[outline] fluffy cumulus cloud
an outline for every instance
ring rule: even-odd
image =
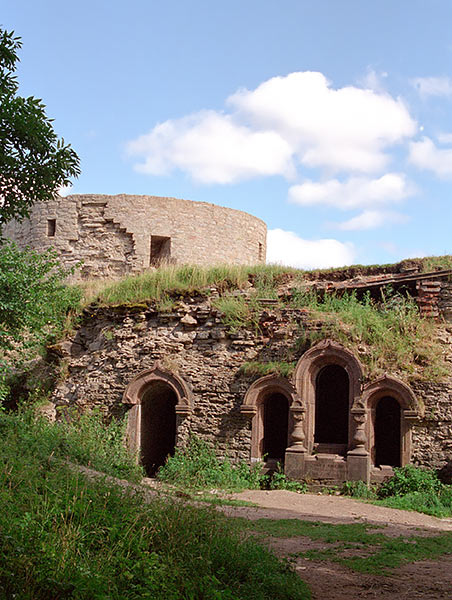
[[[337,227],[342,230],[349,231],[353,231],[374,229],[386,225],[399,224],[407,221],[406,215],[390,211],[366,210],[360,214],[344,222],[337,224]]]
[[[231,117],[211,111],[205,111],[177,120],[170,120],[158,125],[148,134],[142,136],[128,144],[129,154],[144,156],[144,162],[136,166],[138,171],[158,175],[167,174],[175,167],[187,172],[197,181],[203,183],[230,183],[253,177],[280,174],[290,177],[294,170],[291,157],[291,150],[287,142],[275,131],[254,131],[247,127],[235,123]]]
[[[166,121],[154,127],[149,133],[128,143],[128,152],[142,161],[135,167],[142,172],[159,175],[168,173],[173,169],[180,169],[201,183],[230,183],[261,176],[280,175],[289,179],[295,175],[297,166],[326,168],[330,171],[370,173],[385,167],[389,160],[388,149],[413,135],[417,127],[403,102],[383,92],[351,86],[335,89],[320,72],[297,72],[286,76],[269,79],[253,90],[241,89],[226,100],[229,112],[203,111],[187,117]]]
[[[444,76],[442,77],[419,77],[412,80],[412,85],[416,88],[420,95],[425,98],[431,96],[452,96],[452,78]]]
[[[338,267],[351,264],[354,262],[355,253],[352,245],[348,243],[342,243],[334,239],[306,240],[299,237],[296,233],[279,229],[268,230],[267,247],[267,262],[270,263],[280,264],[305,269]]]
[[[421,169],[430,170],[438,176],[442,178],[452,178],[452,148],[438,148],[430,138],[424,137],[420,142],[411,142],[409,150],[409,160],[412,164]]]
[[[399,202],[414,193],[414,188],[408,181],[405,175],[400,173],[388,173],[378,178],[360,177],[352,177],[345,181],[333,179],[322,182],[306,181],[301,184],[292,186],[289,190],[289,201],[303,206],[322,205],[327,205],[346,210],[369,207],[373,208],[389,203]]]

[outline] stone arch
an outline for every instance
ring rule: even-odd
[[[242,414],[248,415],[252,420],[251,460],[262,459],[267,450],[271,448],[271,454],[281,454],[281,456],[272,456],[268,458],[283,461],[286,448],[289,444],[289,436],[293,429],[292,412],[300,403],[294,387],[288,380],[271,374],[263,377],[254,382],[246,392],[241,409]],[[274,427],[269,423],[275,421]]]
[[[123,402],[130,407],[128,415],[127,434],[128,447],[136,454],[137,460],[142,459],[146,469],[151,475],[162,463],[162,453],[171,452],[176,444],[178,427],[182,419],[191,413],[193,404],[191,391],[187,383],[177,375],[156,364],[153,368],[141,372],[128,384],[123,396]],[[157,430],[152,440],[152,422]],[[156,464],[155,468],[150,463]]]
[[[296,366],[293,378],[293,382],[306,413],[304,428],[306,446],[309,454],[314,450],[314,437],[316,414],[316,391],[319,374],[327,367],[337,367],[343,370],[348,378],[348,413],[347,444],[321,444],[321,451],[329,453],[344,453],[351,448],[357,425],[351,412],[352,408],[361,407],[361,393],[363,373],[359,360],[348,350],[340,344],[330,339],[325,339],[311,348],[301,357]]]
[[[396,435],[400,450],[399,456],[400,460],[389,466],[404,466],[410,462],[411,454],[411,426],[421,413],[421,408],[413,392],[410,387],[398,379],[386,375],[365,386],[362,401],[368,412],[367,425],[367,444],[366,449],[370,452],[371,462],[375,467],[378,462],[377,455],[379,451],[378,444],[382,442],[378,438],[377,407],[382,407],[382,403],[387,405],[390,411],[390,398],[400,406],[397,424],[399,431],[392,432],[387,428],[388,435]],[[395,440],[388,440],[389,444]]]

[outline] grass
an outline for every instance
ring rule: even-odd
[[[0,442],[0,582],[2,597],[22,600],[99,599],[208,600],[306,600],[311,597],[308,589],[286,562],[281,561],[259,544],[236,522],[223,516],[210,507],[199,509],[178,501],[149,499],[135,489],[131,492],[102,480],[89,480],[79,473],[74,473],[65,463],[49,459],[49,436],[39,427],[30,426],[22,415],[2,415]]]
[[[41,417],[37,417],[32,408],[27,408],[15,413],[9,413],[0,410],[0,437],[5,444],[9,444],[15,447],[30,447],[41,460],[46,460],[50,457],[89,467],[115,477],[124,478],[135,482],[140,481],[143,475],[142,469],[137,463],[134,457],[129,454],[123,442],[125,431],[125,422],[114,420],[107,424],[97,412],[83,415],[72,414],[72,419],[68,421],[52,423]]]
[[[416,303],[412,299],[388,292],[385,299],[378,304],[367,294],[360,300],[355,293],[339,295],[329,294],[321,298],[313,293],[299,291],[292,299],[292,306],[307,308],[310,312],[311,319],[316,320],[322,324],[321,328],[315,332],[313,342],[318,338],[330,337],[342,343],[359,357],[369,375],[374,375],[392,371],[403,372],[406,377],[421,377],[431,381],[440,379],[449,373],[444,359],[443,346],[437,339],[437,325],[431,320],[420,317]],[[310,332],[303,332],[299,340],[301,346],[305,344]]]
[[[306,281],[307,272],[273,265],[204,267],[184,265],[164,267],[115,281],[107,280],[105,287],[93,286],[92,282],[84,282],[85,302],[95,300],[100,305],[133,305],[144,310],[149,302],[164,313],[178,308],[178,302],[187,295],[209,297],[214,287],[217,296],[211,298],[211,305],[220,312],[224,324],[232,333],[243,328],[260,334],[260,321],[263,309],[259,299],[268,298],[279,300],[273,309],[288,308],[304,308],[309,319],[306,328],[301,330],[293,350],[303,350],[325,337],[330,337],[340,342],[358,355],[364,366],[367,375],[374,376],[386,372],[403,373],[409,379],[441,380],[448,372],[444,359],[443,346],[437,337],[437,326],[432,320],[420,317],[415,301],[386,289],[383,301],[377,302],[367,295],[360,299],[355,293],[317,295],[299,286]],[[449,256],[424,259],[420,262],[429,270],[439,266],[448,266]],[[278,372],[277,366],[263,362],[259,368],[258,361],[247,367],[256,374]],[[286,291],[289,283],[292,292],[284,297],[280,296],[282,285]],[[286,376],[291,372],[289,368],[281,375]],[[367,267],[349,267],[360,268],[364,272]],[[311,321],[316,327],[309,327]]]
[[[273,374],[283,377],[290,377],[295,369],[296,362],[277,361],[261,362],[251,361],[253,362],[245,362],[240,368],[240,372],[246,375],[252,375],[263,376]]]
[[[440,518],[452,517],[452,486],[441,483],[435,471],[429,469],[416,467],[411,464],[404,467],[394,469],[394,475],[380,486],[368,486],[362,482],[346,482],[342,489],[343,493],[356,498],[368,500],[372,503],[394,508],[419,512]]]
[[[382,526],[361,523],[347,524],[334,524],[318,522],[301,521],[297,519],[276,520],[268,519],[260,519],[256,521],[242,521],[242,526],[249,528],[258,533],[275,537],[308,537],[313,540],[319,540],[330,546],[320,550],[310,550],[292,555],[314,561],[330,561],[339,563],[357,572],[381,575],[388,575],[394,569],[404,564],[421,560],[434,559],[446,554],[452,554],[452,532],[431,536],[408,536],[392,537],[384,535]],[[369,529],[379,531],[369,533]]]
[[[221,459],[216,455],[215,450],[202,439],[192,436],[186,448],[182,449],[177,448],[175,452],[158,471],[157,478],[161,481],[173,484],[182,489],[194,490],[219,489],[231,491],[236,491],[244,489],[258,489],[265,478],[261,474],[262,466],[259,462],[251,466],[244,461],[234,464],[227,458]]]

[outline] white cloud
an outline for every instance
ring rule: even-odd
[[[402,223],[407,221],[407,216],[399,213],[387,211],[368,210],[344,222],[337,224],[337,227],[342,230],[353,231],[374,229],[384,225]]]
[[[383,79],[387,78],[388,75],[387,72],[382,72],[378,73],[372,68],[368,66],[365,77],[360,81],[361,86],[368,89],[378,92],[384,92],[385,90],[382,80]]]
[[[284,77],[275,77],[263,83],[253,91],[241,90],[228,99],[228,103],[236,110],[239,117],[251,123],[254,127],[278,131],[292,146],[302,164],[309,167],[326,167],[337,170],[350,170],[369,172],[381,169],[389,161],[383,150],[413,135],[416,130],[416,125],[402,101],[385,94],[350,86],[333,90],[323,74],[318,72],[297,72]]]
[[[308,180],[301,184],[292,186],[289,190],[289,201],[303,206],[314,205],[327,205],[347,210],[362,207],[374,208],[380,205],[397,202],[402,200],[414,193],[414,188],[407,180],[406,175],[399,173],[388,173],[376,179],[364,177],[352,177],[343,182],[334,179],[319,183]]]
[[[445,77],[419,77],[412,80],[412,84],[418,91],[420,95],[425,98],[431,96],[452,96],[452,78],[444,76]]]
[[[354,260],[354,250],[352,244],[346,243],[342,243],[334,239],[306,240],[299,237],[296,233],[279,229],[268,230],[267,245],[267,262],[291,266],[304,269],[337,267],[352,264]]]
[[[334,90],[321,72],[300,72],[267,80],[252,91],[241,89],[226,100],[231,112],[204,111],[156,125],[150,132],[128,143],[127,147],[129,154],[142,157],[142,162],[136,166],[137,170],[154,175],[168,174],[174,168],[182,170],[201,183],[230,183],[261,176],[280,175],[290,179],[295,175],[295,162],[307,167],[321,167],[336,171],[372,172],[382,168],[390,161],[387,152],[390,146],[403,141],[414,134],[416,126],[403,102],[385,93],[351,86]]]
[[[420,142],[411,142],[409,150],[409,161],[418,168],[429,170],[433,172],[438,176],[444,178],[450,178],[452,175],[452,149],[438,149],[430,138],[424,137]]]
[[[178,168],[189,173],[193,179],[202,183],[229,183],[258,176],[281,175],[289,177],[294,174],[290,146],[274,131],[253,131],[247,127],[235,123],[231,117],[211,111],[203,111],[194,115],[176,120],[170,120],[158,125],[149,133],[129,143],[127,148],[130,155],[144,155],[145,161],[135,167],[141,172],[158,175],[167,174],[174,168]]]

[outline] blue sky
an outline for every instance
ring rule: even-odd
[[[82,173],[70,193],[144,194],[187,198],[245,210],[265,220],[269,229],[269,260],[305,267],[394,262],[406,257],[451,253],[452,113],[452,3],[448,0],[337,0],[285,1],[249,0],[207,1],[99,0],[68,2],[57,0],[3,0],[0,25],[23,38],[18,74],[21,95],[42,97],[58,133],[70,142],[81,158]]]

